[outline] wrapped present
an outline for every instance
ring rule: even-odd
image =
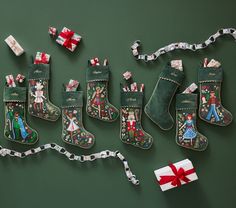
[[[140,87],[140,92],[144,92],[144,84],[142,83]]]
[[[49,27],[48,33],[53,37],[55,37],[57,33],[57,29],[54,27]]]
[[[154,172],[156,176],[158,182],[162,191],[165,191],[188,183],[199,179],[196,173],[192,163],[189,159],[184,159],[186,160],[183,160],[165,167],[155,170]]]
[[[182,93],[192,93],[199,87],[194,83],[193,83],[187,87]]]
[[[24,50],[20,45],[11,34],[10,36],[8,36],[5,40],[5,41],[7,44],[15,54],[17,56],[19,56],[24,53]]]
[[[16,81],[20,82],[18,83],[23,83],[24,79],[25,81],[25,76],[21,74],[18,74],[16,77]]]
[[[132,76],[132,73],[128,71],[124,72],[126,73],[123,73],[123,77],[125,80],[129,80]]]
[[[82,37],[81,36],[77,34],[73,31],[65,27],[63,29],[58,36],[56,40],[57,43],[65,47],[69,50],[73,52],[81,40]]]
[[[100,65],[99,60],[96,56],[95,58],[91,59],[90,62],[91,66],[95,66]]]
[[[183,71],[183,69],[182,60],[172,60],[171,63],[171,67],[172,67],[181,71]]]
[[[37,52],[34,60],[34,64],[48,64],[50,60],[50,55],[43,52]]]
[[[132,83],[130,87],[132,89],[130,90],[134,92],[138,91],[138,87],[136,82],[135,82],[133,83]]]
[[[76,80],[72,80],[72,78],[66,86],[66,91],[76,91],[79,85],[79,82]]]
[[[13,75],[7,75],[6,78],[7,86],[10,87],[16,87],[16,86]]]

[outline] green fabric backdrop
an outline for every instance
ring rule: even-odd
[[[119,108],[119,84],[122,72],[126,70],[131,70],[136,81],[145,83],[145,104],[151,94],[161,70],[168,60],[178,58],[183,59],[186,78],[182,89],[189,84],[197,81],[197,68],[204,57],[216,58],[222,62],[224,70],[224,80],[222,92],[223,104],[236,116],[235,78],[236,74],[236,42],[229,36],[221,38],[213,45],[204,50],[198,52],[178,51],[162,56],[155,63],[147,64],[135,60],[131,55],[130,46],[134,40],[139,39],[143,42],[143,50],[147,53],[175,41],[188,41],[192,43],[202,41],[222,27],[236,27],[235,10],[236,3],[232,0],[198,1],[181,0],[177,1],[166,1],[148,0],[144,1],[114,0],[88,0],[52,1],[47,0],[35,1],[30,0],[16,1],[0,0],[0,21],[1,25],[0,40],[0,73],[1,77],[0,88],[3,89],[6,74],[27,73],[27,67],[36,51],[44,51],[51,54],[51,77],[50,90],[52,102],[59,105],[61,99],[60,95],[62,83],[73,77],[80,81],[82,90],[86,90],[85,79],[85,71],[88,58],[96,56],[109,59],[112,73],[110,84],[110,101]],[[9,208],[18,207],[103,207],[159,207],[164,208],[189,207],[216,208],[225,206],[232,208],[236,206],[235,194],[236,190],[236,157],[235,153],[236,143],[236,125],[234,121],[229,127],[217,127],[198,120],[199,130],[209,138],[209,148],[204,152],[195,152],[181,148],[175,144],[175,128],[166,132],[162,131],[143,114],[143,128],[154,137],[154,146],[147,151],[123,144],[119,138],[119,119],[114,123],[107,123],[89,118],[84,112],[84,123],[87,129],[96,135],[96,145],[90,150],[82,150],[78,148],[64,145],[61,139],[61,119],[54,123],[27,116],[28,122],[32,127],[38,130],[40,140],[37,145],[51,142],[55,142],[78,154],[88,154],[107,149],[120,150],[127,158],[132,169],[140,180],[140,186],[136,187],[127,181],[121,164],[118,160],[110,159],[83,164],[72,162],[52,151],[24,159],[0,158],[0,206]],[[155,181],[153,170],[167,164],[171,161],[175,162],[187,158],[191,159],[195,166],[200,180],[177,189],[162,193]],[[47,32],[49,24],[61,29],[64,25],[82,34],[83,40],[78,49],[75,53],[71,53],[60,46],[50,38]],[[16,57],[3,41],[9,34],[13,35],[25,49],[26,53],[22,56]],[[9,142],[3,137],[4,119],[3,101],[0,107],[1,129],[0,145],[20,150],[25,150],[28,148]],[[174,101],[171,107],[171,112],[174,116]]]

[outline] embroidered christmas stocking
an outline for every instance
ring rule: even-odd
[[[230,124],[233,118],[232,114],[222,106],[221,101],[221,84],[223,80],[223,69],[221,68],[215,68],[211,67],[211,68],[207,67],[209,68],[201,68],[200,67],[198,76],[199,80],[200,90],[200,98],[199,111],[199,115],[201,119],[212,124],[218,125],[221,126],[226,126]]]
[[[30,115],[38,117],[42,119],[48,120],[51,121],[56,121],[60,116],[60,108],[59,108],[51,103],[49,99],[49,94],[48,90],[49,86],[50,70],[50,65],[48,64],[32,64],[30,68],[28,80],[29,82],[28,103],[28,110]]]
[[[143,103],[143,92],[121,92],[121,108],[120,113],[121,115],[120,120],[121,118],[120,135],[121,141],[125,143],[130,144],[143,149],[148,149],[152,146],[153,140],[152,136],[145,132],[142,127],[141,122],[142,111]]]
[[[191,94],[193,93],[187,94],[182,93],[177,95],[176,100],[176,143],[181,146],[187,148],[194,150],[201,151],[205,150],[208,144],[208,142],[207,138],[197,131],[196,123],[196,119],[197,99],[197,94]]]
[[[182,83],[184,76],[184,72],[177,69],[173,68],[169,65],[167,65],[162,71],[159,76],[159,78],[152,94],[144,110],[148,117],[163,130],[167,130],[171,129],[174,123],[174,121],[172,117],[169,112],[169,107],[173,97],[174,96],[177,89]]]
[[[36,131],[29,126],[26,122],[25,115],[26,90],[26,88],[24,87],[5,87],[4,90],[5,115],[5,123],[4,134],[6,138],[10,140],[18,143],[31,145],[36,143],[38,139],[38,135]]]
[[[119,111],[114,106],[109,103],[108,96],[108,90],[109,72],[110,70],[108,65],[104,66],[97,65],[93,66],[92,67],[89,63],[89,66],[86,72],[87,90],[87,101],[86,110],[88,115],[94,118],[109,122],[115,121],[118,117],[119,115]]]
[[[94,135],[89,132],[84,128],[83,123],[82,117],[83,99],[83,92],[81,91],[71,91],[67,92],[65,91],[63,92],[62,93],[62,126],[63,124],[62,131],[62,137],[63,141],[69,144],[75,145],[86,149],[90,148],[94,145],[95,141]]]

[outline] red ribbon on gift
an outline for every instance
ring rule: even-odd
[[[16,86],[13,75],[7,75],[6,78],[6,80],[8,87],[16,87]]]
[[[196,172],[194,168],[188,170],[184,170],[181,166],[177,171],[177,169],[174,164],[170,164],[169,166],[174,174],[175,175],[168,175],[160,176],[161,179],[157,182],[161,185],[171,182],[171,185],[174,186],[181,186],[181,181],[184,181],[186,183],[190,182],[190,179],[186,176]]]
[[[74,39],[71,38],[73,37],[75,33],[72,31],[67,29],[67,30],[64,31],[60,33],[60,36],[65,39],[65,43],[64,41],[63,46],[66,46],[64,47],[72,49],[72,44],[73,44],[77,45],[78,41]]]
[[[48,57],[47,59],[46,53],[41,53],[41,55],[40,59],[35,58],[34,64],[48,64],[49,62]]]
[[[91,67],[92,66],[94,66],[99,65],[99,59],[97,57],[90,60]]]

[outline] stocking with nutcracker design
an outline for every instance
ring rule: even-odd
[[[131,78],[131,74],[129,75],[130,72],[126,72],[125,74],[124,72],[124,77],[126,80],[126,84],[121,84],[121,104],[120,115],[121,113],[120,120],[120,138],[122,142],[144,149],[148,149],[152,146],[153,140],[152,136],[145,132],[142,127],[141,120],[143,108],[144,85],[142,84],[132,83]]]

